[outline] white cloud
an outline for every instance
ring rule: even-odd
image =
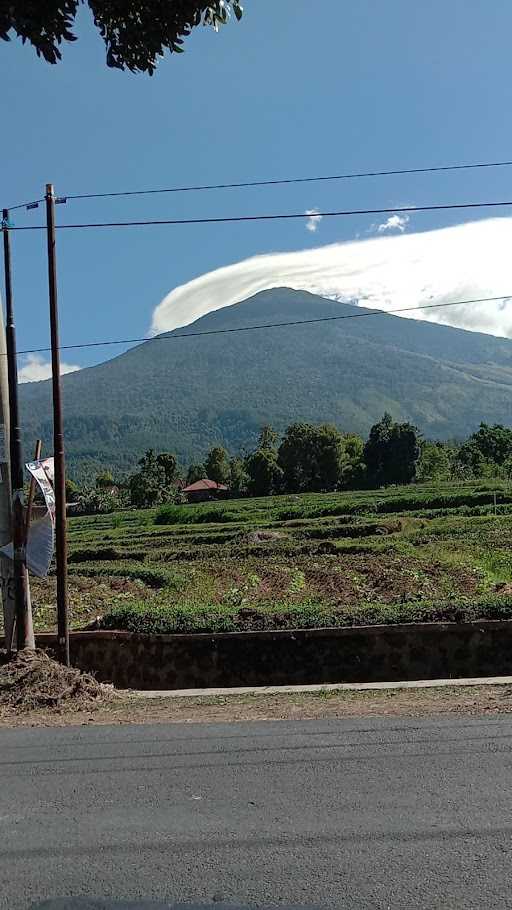
[[[312,233],[316,232],[321,221],[323,216],[318,214],[318,210],[314,208],[306,210],[305,215],[310,216],[306,223],[306,229]]]
[[[386,221],[378,225],[374,225],[373,229],[379,234],[395,231],[404,232],[410,220],[408,214],[400,214],[396,213],[388,217]]]
[[[18,370],[18,379],[20,383],[32,382],[44,380],[51,378],[52,372],[51,361],[45,361],[39,354],[29,354],[24,365]],[[81,366],[61,363],[61,375],[79,370]]]
[[[297,251],[260,255],[203,275],[171,291],[153,311],[152,333],[159,333],[188,324],[207,313],[238,302],[264,289],[283,286],[307,290],[325,297],[359,303],[361,306],[386,310],[459,300],[510,294],[510,300],[412,312],[403,315],[512,338],[512,218],[504,217],[476,221],[437,230],[369,238]]]

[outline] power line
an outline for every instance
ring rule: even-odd
[[[7,210],[9,212],[23,208],[27,209],[38,208],[39,204],[45,201],[44,198],[42,198],[29,202],[21,203],[16,205],[10,206]]]
[[[381,177],[409,175],[479,169],[499,168],[512,166],[512,159],[503,161],[482,162],[385,170],[287,178],[279,178],[215,184],[204,184],[120,191],[111,191],[95,193],[68,194],[62,197],[60,201],[150,195],[184,193],[188,192],[273,186]],[[27,203],[21,203],[9,206],[9,212],[21,209],[37,208],[38,204],[44,202],[44,198],[40,198]]]
[[[404,307],[387,311],[373,310],[336,316],[254,325],[176,334],[164,334],[154,337],[145,337],[126,339],[122,339],[65,345],[60,346],[59,350],[70,350],[122,344],[133,344],[185,338],[227,334],[273,328],[289,327],[375,316],[388,316],[418,310],[434,309],[478,303],[506,300],[512,298],[512,294],[447,302],[435,304],[426,304],[418,306]],[[29,349],[18,351],[18,355],[23,355],[49,352],[52,348]]]
[[[182,225],[210,224],[286,220],[292,220],[310,218],[310,214],[302,213],[285,213],[250,215],[230,216],[187,219],[158,219],[117,222],[72,223],[56,225],[56,230],[71,229],[128,227],[147,226]],[[436,211],[506,207],[512,206],[512,201],[508,200],[490,202],[475,202],[442,204],[358,210],[348,210],[315,212],[315,217],[332,217],[366,215],[376,215]],[[25,225],[23,226],[9,226],[9,230],[18,231],[37,231],[46,230],[46,225]]]
[[[409,175],[473,169],[505,167],[512,166],[512,161],[500,161],[496,162],[486,162],[399,169],[312,176],[290,178],[255,180],[240,182],[205,185],[195,185],[97,193],[67,194],[65,198],[76,200],[97,198],[122,197],[217,190],[271,186],[333,181],[376,177]]]

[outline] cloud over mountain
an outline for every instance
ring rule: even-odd
[[[18,378],[20,383],[42,381],[50,378],[52,374],[52,368],[51,361],[45,361],[41,355],[35,353],[27,355],[26,363],[18,370]],[[61,363],[61,375],[80,370],[80,366],[71,364]]]
[[[155,334],[185,325],[210,312],[241,301],[265,289],[285,286],[299,290],[307,290],[325,297],[358,303],[362,306],[386,310],[476,298],[510,294],[510,298],[502,301],[412,312],[407,316],[512,338],[512,268],[510,257],[512,242],[512,217],[481,220],[430,231],[400,234],[332,244],[311,249],[259,255],[205,274],[171,291],[154,310],[151,330]]]

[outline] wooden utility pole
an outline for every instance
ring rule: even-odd
[[[25,524],[23,505],[24,497],[23,487],[24,477],[19,416],[16,338],[13,304],[9,223],[9,212],[5,208],[2,213],[2,224],[4,251],[6,324],[6,339],[10,428],[10,466],[13,503],[12,508],[15,610],[17,650],[35,648],[28,576],[26,565]]]
[[[67,573],[66,497],[65,486],[65,463],[60,365],[59,330],[57,294],[56,255],[55,217],[55,197],[53,185],[47,183],[45,192],[47,225],[48,269],[52,367],[53,403],[53,424],[56,520],[56,554],[58,641],[61,660],[68,666],[70,662],[69,647]]]
[[[30,528],[32,513],[34,498],[35,497],[36,485],[35,479],[33,475],[31,475],[30,480],[29,495],[28,495],[25,520],[25,538],[28,542],[28,536]],[[33,461],[39,461],[41,456],[42,442],[39,438],[36,443]]]
[[[9,428],[8,385],[6,347],[6,335],[4,325],[0,325],[0,441],[4,443],[0,447],[0,542],[2,546],[7,546],[12,540],[12,501],[10,481],[10,457],[8,448]],[[13,561],[6,555],[0,555],[0,565],[4,627],[5,646],[8,651],[12,651],[13,635],[15,624],[15,615]]]

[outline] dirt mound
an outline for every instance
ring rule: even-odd
[[[100,684],[92,676],[77,669],[67,667],[50,658],[44,651],[21,651],[9,659],[5,653],[0,658],[0,712],[22,712],[42,708],[53,708],[60,709],[64,704],[69,708],[85,708],[94,703],[105,702],[111,698],[113,694],[111,687]]]

